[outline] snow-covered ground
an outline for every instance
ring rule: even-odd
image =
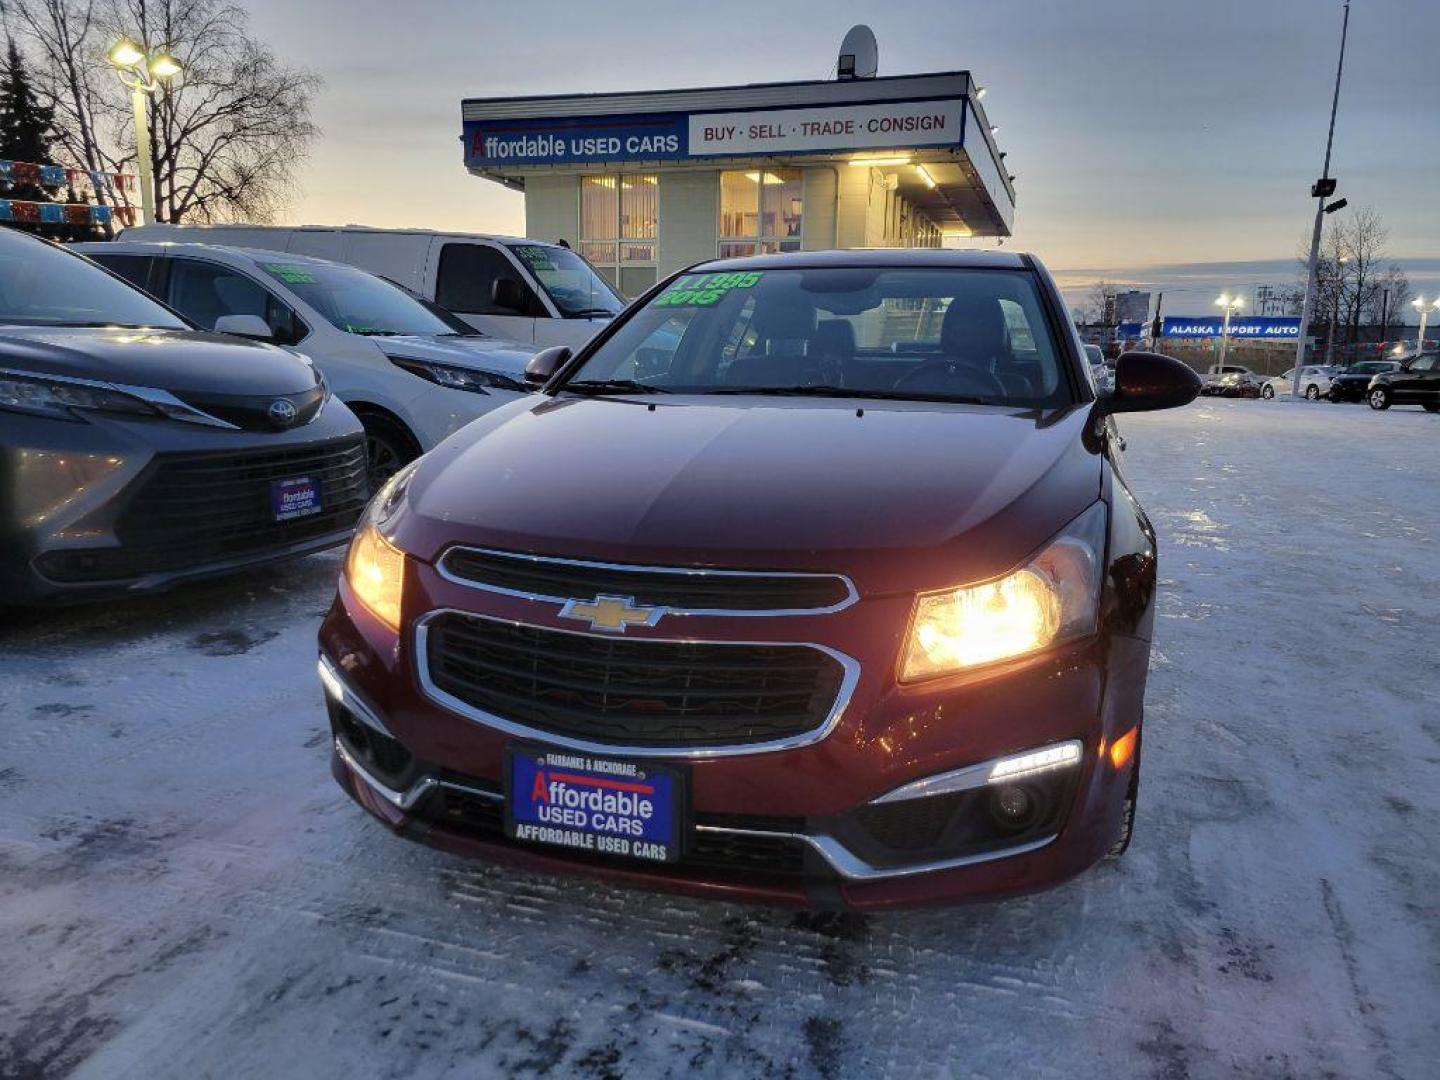
[[[312,640],[339,562],[336,555],[140,602],[42,615],[6,614],[0,624],[0,1077],[422,1076],[1435,1077],[1440,1040],[1440,418],[1409,409],[1204,400],[1180,412],[1124,419],[1130,474],[1160,533],[1162,586],[1147,714],[1146,769],[1136,841],[1126,859],[1043,895],[1006,903],[870,917],[817,917],[670,898],[470,864],[387,836],[332,783]]]

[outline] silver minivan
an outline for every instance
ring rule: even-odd
[[[271,250],[347,263],[397,283],[452,312],[482,332],[543,347],[562,345],[579,348],[625,306],[625,301],[588,262],[567,246],[514,237],[358,226],[156,225],[125,229],[123,241],[183,241]]]

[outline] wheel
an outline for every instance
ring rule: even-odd
[[[1305,397],[1311,401],[1317,401],[1320,397],[1318,386],[1311,384],[1306,388]]]
[[[384,414],[364,412],[359,415],[366,434],[367,471],[371,492],[377,491],[389,477],[418,456],[421,451],[416,441],[404,425]]]
[[[1271,385],[1265,384],[1261,390],[1261,396],[1266,399],[1273,399],[1275,395],[1275,390]]]
[[[1378,388],[1370,392],[1368,399],[1371,408],[1377,410],[1385,410],[1389,408],[1391,403],[1388,392],[1382,388]]]

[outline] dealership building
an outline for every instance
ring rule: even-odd
[[[528,237],[567,241],[629,295],[636,295],[668,273],[705,259],[765,252],[839,248],[940,246],[945,237],[1009,237],[1014,219],[1014,187],[980,98],[985,94],[966,71],[882,77],[599,94],[467,99],[462,106],[465,166],[474,175],[524,193]]]

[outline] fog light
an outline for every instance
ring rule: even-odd
[[[1020,832],[1032,827],[1039,818],[1044,805],[1044,798],[1039,791],[1028,786],[1005,784],[992,789],[989,801],[990,814],[996,825],[1009,832]]]

